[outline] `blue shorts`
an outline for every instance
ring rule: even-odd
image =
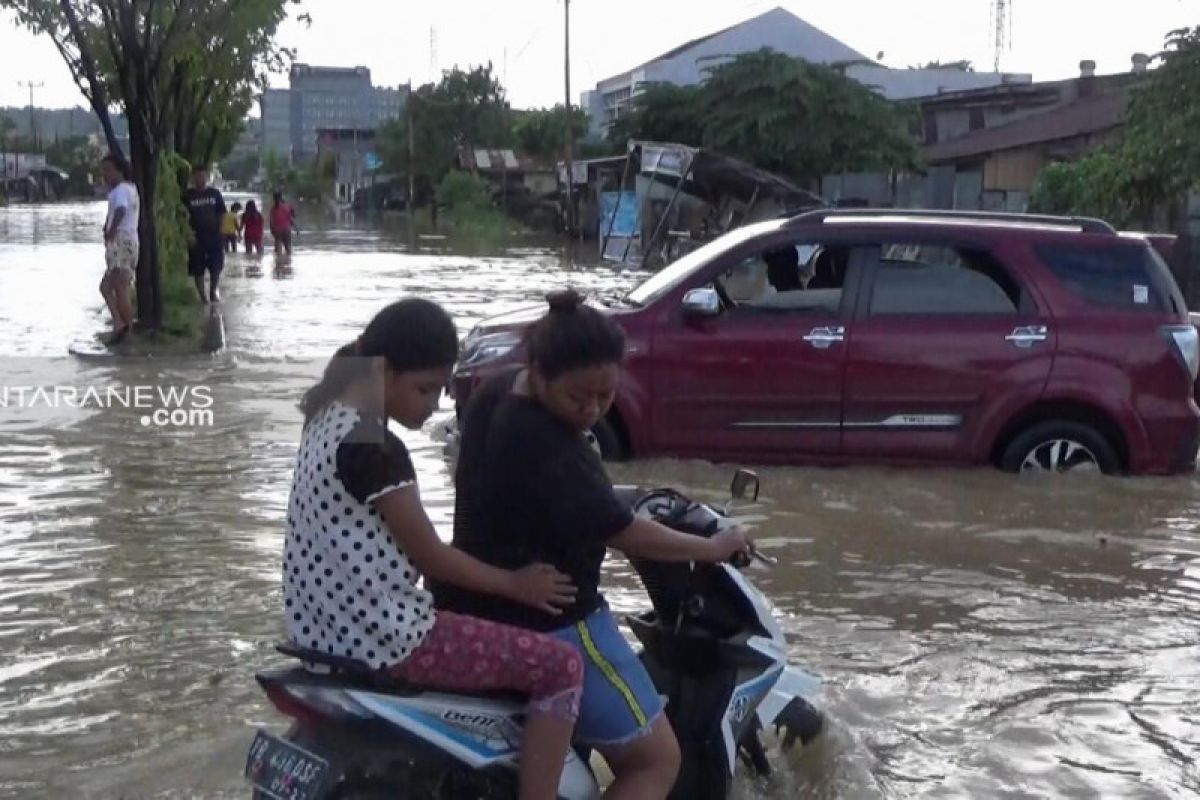
[[[575,646],[583,657],[584,669],[583,695],[575,735],[577,741],[590,746],[618,745],[630,742],[648,733],[651,725],[663,710],[663,701],[641,662],[619,631],[616,621],[607,607],[603,607],[574,625],[554,631],[550,634]]]

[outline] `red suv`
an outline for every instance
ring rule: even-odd
[[[963,212],[832,210],[744,226],[667,266],[621,299],[605,305],[629,335],[626,374],[610,414],[595,432],[606,457],[676,456],[738,462],[992,464],[1009,471],[1098,469],[1106,473],[1163,474],[1192,470],[1200,440],[1200,413],[1194,400],[1200,345],[1180,292],[1166,264],[1146,237],[1120,233],[1098,220]],[[485,321],[470,334],[454,380],[459,408],[482,378],[521,358],[521,330],[542,311],[536,308]]]

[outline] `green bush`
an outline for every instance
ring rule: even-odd
[[[467,172],[451,171],[445,175],[436,190],[436,202],[451,212],[476,211],[493,208],[487,184],[480,178]]]
[[[175,152],[167,152],[159,157],[155,210],[160,268],[160,285],[163,307],[162,333],[176,337],[194,337],[200,334],[200,319],[196,311],[198,302],[194,287],[187,273],[187,255],[193,237],[186,208],[182,200],[182,189],[190,172],[190,164]]]

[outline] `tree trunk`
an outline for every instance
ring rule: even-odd
[[[155,207],[158,171],[157,158],[148,135],[143,126],[141,115],[132,113],[129,117],[130,125],[130,145],[134,177],[140,196],[141,211],[139,227],[140,251],[136,278],[137,314],[142,327],[157,331],[162,325],[162,304]]]

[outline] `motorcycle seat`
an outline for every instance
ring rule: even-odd
[[[277,652],[303,662],[310,683],[333,683],[369,691],[400,696],[413,696],[430,692],[471,698],[510,702],[522,705],[528,702],[528,695],[515,691],[502,690],[484,691],[456,690],[425,686],[406,681],[381,670],[376,670],[357,660],[298,646],[287,641],[276,645]]]

